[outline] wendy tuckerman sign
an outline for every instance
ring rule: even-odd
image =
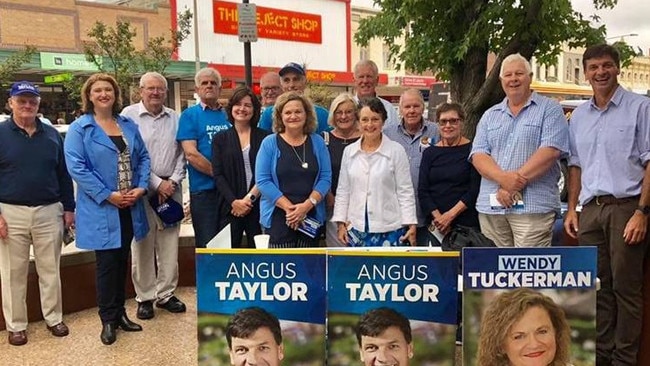
[[[485,359],[490,352],[479,353],[480,345],[490,350],[490,345],[508,344],[511,350],[516,344],[529,344],[531,348],[526,348],[530,360],[535,359],[541,364],[551,364],[555,356],[568,353],[570,364],[594,365],[595,361],[593,345],[596,340],[595,322],[596,318],[597,248],[581,247],[478,248],[464,248],[463,253],[463,359],[466,365],[493,362]],[[557,341],[552,337],[538,343],[528,342],[532,338],[539,340],[546,334],[564,334],[564,338],[570,338],[571,346]],[[550,319],[551,329],[546,325],[546,318]],[[568,324],[561,329],[554,328],[561,324]],[[534,319],[534,314],[546,314]],[[502,313],[501,317],[494,316]]]
[[[464,286],[466,290],[479,289],[496,289],[525,287],[542,289],[549,288],[594,288],[596,281],[596,247],[535,247],[533,248],[465,248],[463,252],[464,264]]]

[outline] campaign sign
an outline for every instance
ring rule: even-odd
[[[528,247],[524,248],[463,248],[463,364],[516,364],[514,358],[519,357],[514,350],[536,359],[541,364],[593,365],[595,361],[594,347],[596,339],[595,324],[596,314],[597,262],[597,247]]]
[[[197,298],[199,346],[199,365],[209,365],[246,364],[264,359],[268,364],[286,364],[323,365],[325,356],[326,257],[324,250],[317,249],[299,250],[219,249],[197,249],[196,259],[197,283]],[[280,321],[282,340],[279,345],[268,331],[273,326],[264,326],[270,339],[256,339],[265,331],[250,330],[251,336],[237,337],[227,334],[229,322],[236,324],[240,317],[243,322],[240,329],[256,324],[263,324],[269,317]],[[270,345],[262,356],[260,347],[252,346],[256,342]],[[260,313],[261,320],[249,321]],[[227,335],[234,339],[230,346],[227,341]]]
[[[411,251],[394,251],[339,250],[328,252],[328,366],[369,364],[432,365],[452,364],[457,320],[458,284],[458,252]],[[405,342],[392,343],[385,339],[399,339]],[[364,328],[372,328],[368,334],[362,333]]]

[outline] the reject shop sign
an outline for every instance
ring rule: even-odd
[[[321,15],[290,11],[279,9],[257,6],[257,15],[258,37],[263,38],[285,40],[301,42],[322,44],[322,28]],[[213,17],[214,33],[238,35],[238,20],[237,3],[215,0],[213,2]]]

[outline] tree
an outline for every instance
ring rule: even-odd
[[[189,36],[192,23],[192,14],[187,8],[177,14],[178,29],[172,29],[169,36],[159,36],[148,39],[146,46],[143,50],[137,51],[133,41],[137,34],[136,31],[131,25],[129,21],[118,20],[113,28],[98,20],[87,33],[91,40],[84,42],[83,48],[87,60],[94,63],[100,72],[104,72],[112,75],[120,86],[124,100],[129,100],[137,75],[149,71],[155,71],[165,75],[165,70],[171,63],[173,54],[183,40]],[[79,78],[75,78],[64,85],[69,92],[69,99],[78,101],[80,86],[83,81]]]
[[[506,0],[496,1],[474,0],[374,0],[383,10],[375,16],[361,20],[355,41],[365,47],[373,37],[379,37],[389,46],[391,57],[403,62],[406,68],[419,72],[432,69],[440,79],[449,81],[452,100],[462,103],[467,115],[466,134],[472,137],[482,112],[505,97],[498,76],[502,60],[510,54],[519,53],[529,60],[533,56],[542,64],[553,65],[564,44],[574,48],[604,42],[605,26],[594,28],[583,15],[573,10],[570,0]],[[618,0],[592,0],[596,9],[613,8]],[[492,51],[496,56],[494,66],[488,71],[488,55]],[[406,43],[402,49],[395,41],[403,37]]]
[[[0,88],[4,89],[8,88],[16,73],[23,69],[23,65],[29,62],[37,50],[34,46],[26,45],[24,49],[18,51],[12,54],[0,64]]]

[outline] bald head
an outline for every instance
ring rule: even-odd
[[[262,99],[262,105],[267,106],[274,105],[277,98],[281,93],[281,80],[279,74],[276,72],[266,72],[260,79],[260,84]]]

